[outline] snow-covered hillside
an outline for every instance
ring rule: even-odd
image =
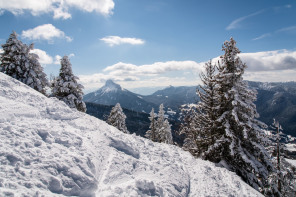
[[[58,196],[62,195],[81,196],[261,196],[261,194],[254,190],[233,173],[222,168],[216,167],[213,163],[193,158],[190,154],[175,146],[155,143],[141,137],[125,134],[110,126],[104,122],[86,114],[70,109],[64,103],[52,98],[47,98],[30,88],[0,72],[0,196]]]

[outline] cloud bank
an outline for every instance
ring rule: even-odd
[[[102,72],[89,75],[79,75],[80,81],[84,86],[86,91],[87,92],[95,90],[101,87],[107,79],[111,79],[119,83],[124,87],[130,89],[144,87],[164,87],[169,85],[178,86],[195,86],[200,84],[200,80],[199,75],[204,69],[205,62],[197,62],[187,60],[189,61],[178,61],[156,62],[152,64],[138,65],[120,62],[105,68]],[[296,71],[296,51],[280,50],[274,51],[267,51],[252,53],[241,53],[240,56],[243,62],[247,64],[247,67],[244,79],[248,80],[273,82],[278,81],[295,81]],[[217,57],[212,59],[213,64],[221,58]]]
[[[0,9],[8,11],[14,14],[14,15],[18,15],[22,14],[27,11],[31,13],[32,15],[36,16],[38,15],[52,13],[54,19],[67,19],[71,18],[71,13],[68,11],[73,8],[86,12],[94,12],[99,13],[105,16],[112,15],[115,4],[113,0],[25,0],[27,1],[21,0],[0,0]]]
[[[99,39],[104,42],[110,46],[113,47],[111,46],[125,44],[137,45],[141,45],[145,43],[145,41],[141,39],[135,38],[124,37],[114,36],[109,36]]]
[[[24,31],[23,30],[21,35],[24,39],[25,38],[32,40],[46,40],[50,42],[53,42],[53,39],[56,38],[61,38],[65,39],[69,42],[73,41],[71,40],[73,39],[68,36],[66,36],[66,34],[62,31],[51,24],[45,24],[36,27],[32,29],[29,29]]]

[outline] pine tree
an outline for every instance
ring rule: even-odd
[[[147,138],[155,142],[157,141],[158,137],[157,138],[156,127],[156,123],[154,109],[153,107],[152,110],[151,109],[149,120],[150,120],[150,124],[149,129],[151,129],[147,131],[145,135]]]
[[[173,144],[172,136],[171,131],[171,127],[169,123],[165,118],[164,113],[165,113],[164,110],[163,104],[161,104],[159,108],[158,119],[157,117],[156,126],[157,141],[162,143]]]
[[[14,31],[10,36],[6,43],[2,45],[4,51],[1,56],[0,63],[1,61],[1,66],[0,71],[22,82],[40,92],[46,95],[46,88],[49,84],[45,74],[42,67],[38,61],[38,56],[35,54],[29,53],[33,48],[34,45],[32,44],[28,46],[17,39],[17,35]]]
[[[197,105],[191,104],[189,105],[182,105],[181,112],[182,122],[179,129],[179,133],[180,135],[184,134],[185,136],[184,142],[182,148],[185,150],[190,152],[193,156],[198,157],[200,153],[200,150],[197,144],[197,132],[199,128],[196,124],[198,117],[197,109]]]
[[[67,56],[64,56],[61,60],[61,67],[60,71],[59,76],[54,79],[51,85],[52,87],[52,95],[60,100],[64,101],[69,107],[74,108],[75,108],[80,111],[85,112],[86,112],[86,106],[82,99],[83,99],[83,86],[77,82],[78,78],[73,74],[72,70],[72,66]]]
[[[127,129],[125,121],[126,117],[126,116],[123,111],[119,103],[117,103],[112,109],[108,118],[107,123],[115,127],[121,131],[125,133],[129,133]]]
[[[46,88],[50,85],[45,73],[44,74],[43,68],[39,62],[38,60],[39,56],[33,53],[29,53],[29,57],[30,67],[31,68],[29,72],[28,77],[26,84],[38,91],[45,95],[46,95]]]
[[[17,35],[14,31],[9,37],[5,44],[2,45],[3,51],[1,58],[1,72],[2,72],[22,82],[26,80],[28,73],[27,71],[29,67],[29,63],[28,59],[29,53],[29,47],[21,42],[21,41],[17,39]]]
[[[296,196],[296,168],[286,161],[286,157],[289,157],[285,153],[285,146],[281,142],[281,136],[283,135],[281,126],[278,121],[277,122],[274,118],[274,122],[269,131],[267,132],[268,136],[267,143],[265,143],[266,148],[271,156],[272,158],[272,162],[276,170],[269,175],[268,182],[269,183],[266,187],[264,191],[264,195],[269,196],[281,196],[279,195],[286,196]]]
[[[159,141],[163,143],[169,144],[173,144],[173,140],[171,130],[171,126],[166,118],[163,123],[163,126],[159,128],[159,139],[160,139]]]
[[[197,157],[204,155],[210,146],[214,144],[217,137],[217,133],[218,124],[217,120],[219,104],[218,85],[216,79],[216,66],[210,61],[205,64],[205,71],[200,74],[201,81],[203,82],[203,86],[200,85],[197,89],[197,93],[200,97],[200,101],[197,105],[193,105],[186,109],[189,106],[184,106],[183,110],[185,114],[183,122],[181,126],[181,134],[185,133],[185,140],[183,145],[183,149],[187,150]]]
[[[217,85],[217,99],[219,102],[214,111],[218,114],[213,114],[217,121],[210,123],[209,128],[210,135],[210,140],[206,139],[209,142],[207,151],[203,153],[203,158],[220,164],[237,173],[245,181],[255,189],[262,191],[270,171],[273,170],[269,155],[261,144],[263,134],[261,129],[265,125],[257,120],[258,115],[255,104],[253,103],[256,99],[256,92],[248,88],[247,83],[243,81],[243,76],[246,66],[237,55],[241,52],[237,49],[235,40],[231,37],[230,41],[226,41],[223,46],[224,55],[221,56],[221,64],[218,65],[218,73],[215,78]],[[207,104],[200,109],[205,112],[209,106]]]

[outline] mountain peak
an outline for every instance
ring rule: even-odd
[[[107,80],[105,84],[101,89],[104,93],[111,92],[115,92],[119,90],[123,90],[122,89],[120,85],[115,83],[110,79],[108,80]]]
[[[105,86],[106,86],[119,85],[115,83],[114,84],[113,80],[109,79],[105,82]]]

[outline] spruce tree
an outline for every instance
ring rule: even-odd
[[[22,82],[40,92],[46,95],[46,88],[49,84],[45,74],[42,67],[38,61],[38,56],[29,52],[33,49],[33,44],[28,46],[17,39],[17,35],[14,31],[10,36],[6,43],[2,45],[3,51],[4,51],[1,56],[0,63],[1,61],[0,71]]]
[[[198,146],[197,141],[198,141],[197,136],[198,132],[197,131],[201,128],[195,123],[197,123],[199,118],[196,116],[200,115],[197,112],[197,105],[191,104],[189,105],[182,105],[181,112],[182,122],[179,129],[179,133],[180,135],[184,134],[186,136],[185,137],[182,148],[185,150],[190,152],[193,156],[198,157],[201,152]]]
[[[173,140],[171,130],[171,126],[166,118],[163,123],[163,125],[160,129],[159,127],[159,139],[160,139],[159,141],[163,143],[169,144],[173,144]]]
[[[185,140],[183,145],[183,149],[187,150],[197,157],[202,156],[202,158],[210,146],[214,144],[218,136],[217,132],[218,124],[217,120],[219,104],[218,85],[216,79],[217,75],[216,70],[216,66],[210,61],[205,64],[205,72],[200,73],[200,77],[203,84],[202,86],[200,85],[197,89],[197,93],[200,98],[200,102],[196,105],[183,106],[183,112],[185,112],[183,123],[182,122],[180,133],[185,135]]]
[[[214,129],[212,133],[214,141],[210,141],[207,151],[203,153],[203,158],[220,164],[237,173],[243,180],[256,189],[262,191],[270,171],[273,169],[269,155],[261,144],[262,136],[263,136],[261,128],[265,125],[257,120],[258,115],[255,104],[253,103],[256,99],[256,92],[248,87],[247,83],[243,81],[243,76],[246,66],[237,55],[241,52],[237,49],[235,40],[231,37],[230,41],[226,41],[223,46],[224,55],[221,56],[221,64],[218,65],[218,73],[216,77],[218,88],[218,98],[220,103],[218,107],[216,116],[218,125],[211,125]]]
[[[195,121],[197,126],[196,131],[197,132],[196,139],[196,143],[198,147],[198,151],[201,156],[209,149],[209,145],[213,145],[220,135],[217,132],[218,127],[219,123],[217,122],[218,114],[218,110],[220,106],[220,97],[218,93],[217,75],[216,70],[216,65],[213,65],[211,61],[205,64],[205,73],[202,72],[200,76],[203,86],[201,84],[197,90],[197,94],[199,95],[201,102],[198,103],[196,116]]]
[[[43,68],[39,62],[38,60],[39,56],[33,53],[29,53],[30,70],[28,74],[28,78],[26,82],[26,84],[38,91],[45,95],[46,95],[46,88],[50,85],[45,73],[44,74]]]
[[[190,122],[185,128],[188,141],[191,142],[188,138],[192,136],[194,140],[189,144],[192,151],[195,156],[200,156],[204,159],[217,163],[235,172],[254,188],[262,192],[269,174],[273,169],[269,156],[264,148],[261,144],[264,135],[261,129],[265,125],[256,119],[258,116],[254,102],[256,99],[256,92],[248,88],[247,83],[243,81],[243,76],[246,65],[242,63],[239,57],[237,56],[240,52],[236,46],[236,42],[232,39],[225,42],[222,49],[225,53],[221,58],[221,64],[218,62],[217,74],[215,70],[217,68],[210,62],[205,65],[206,71],[200,75],[203,83],[198,92],[201,101],[198,104],[194,112],[192,117],[187,118]]]
[[[155,142],[157,141],[158,137],[157,138],[156,127],[156,123],[154,109],[153,107],[150,113],[150,118],[149,116],[150,123],[149,130],[146,132],[145,136],[149,139]]]
[[[115,127],[119,130],[125,133],[129,133],[127,129],[125,121],[126,117],[126,116],[123,111],[119,103],[117,103],[112,109],[108,118],[107,123]]]
[[[289,156],[285,154],[285,145],[281,143],[283,134],[281,131],[282,130],[281,126],[278,121],[277,122],[274,118],[274,122],[270,129],[267,133],[268,138],[265,144],[265,146],[272,158],[272,162],[276,170],[269,175],[268,182],[264,191],[264,195],[269,196],[296,196],[296,168],[286,161],[286,158],[289,158]]]
[[[68,56],[64,56],[61,60],[61,67],[60,71],[59,76],[54,79],[51,85],[52,87],[52,95],[60,100],[64,101],[70,108],[75,108],[80,111],[85,112],[86,112],[86,106],[82,99],[83,99],[83,86],[77,82],[78,78],[73,74],[72,70],[72,66],[68,58]]]
[[[3,51],[1,58],[1,72],[2,72],[24,83],[26,79],[28,74],[27,70],[29,69],[29,58],[28,60],[29,52],[29,47],[21,42],[22,41],[18,40],[16,32],[13,32],[9,37],[5,44],[2,45]]]
[[[162,143],[173,144],[172,136],[171,131],[171,127],[169,123],[165,118],[164,113],[165,113],[164,110],[163,104],[161,104],[159,108],[158,117],[156,123],[156,131],[157,141]]]

